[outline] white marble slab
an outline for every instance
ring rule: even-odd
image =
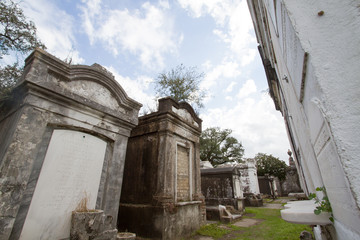
[[[307,200],[303,201],[292,201],[287,203],[284,210],[281,210],[281,216],[285,221],[293,223],[311,225],[322,225],[331,224],[331,222],[329,218],[331,214],[327,212],[323,212],[319,215],[315,215],[314,210],[317,206],[314,200]]]
[[[107,142],[97,137],[82,132],[67,130],[54,130],[43,164],[33,196],[20,238],[28,240],[34,239],[67,239],[70,235],[71,212],[75,210],[82,198],[88,196],[88,208],[94,209],[96,202]]]

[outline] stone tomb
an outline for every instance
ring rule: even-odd
[[[260,195],[258,178],[257,175],[256,163],[255,159],[247,158],[244,163],[225,163],[217,166],[217,168],[224,168],[235,167],[240,177],[240,185],[241,191],[245,199],[244,203],[246,207],[247,206],[262,206],[263,202]]]
[[[141,237],[157,239],[180,239],[187,236],[200,227],[205,215],[203,198],[200,187],[200,171],[199,138],[201,131],[201,121],[188,103],[176,103],[172,98],[164,98],[159,100],[159,111],[139,118],[139,125],[132,131],[127,150],[126,160],[124,172],[124,181],[118,219],[118,230],[134,232]]]
[[[12,98],[1,105],[0,112],[0,192],[0,239],[69,239],[71,215],[82,199],[87,199],[87,209],[101,209],[114,220],[112,224],[115,229],[121,191],[123,170],[127,143],[131,130],[138,124],[138,112],[141,105],[128,97],[112,75],[99,65],[87,66],[69,65],[41,50],[35,50],[26,60],[24,74],[12,94]]]
[[[281,190],[282,196],[288,196],[289,193],[298,193],[303,192],[302,188],[301,188],[299,176],[295,163],[295,162],[292,156],[291,157],[292,153],[289,149],[288,151],[289,159],[289,167],[287,167],[286,172],[286,176],[285,180],[281,181]]]
[[[201,169],[201,186],[203,195],[205,196],[206,206],[216,206],[220,205],[231,206],[237,210],[243,212],[243,193],[241,189],[240,174],[239,169],[235,166],[233,167],[227,167],[207,169]]]
[[[245,159],[245,163],[241,163],[237,165],[239,171],[241,176],[241,187],[244,194],[248,194],[250,193],[256,195],[260,194],[258,178],[257,177],[257,172],[256,163],[255,159],[250,158],[246,158],[248,159]]]

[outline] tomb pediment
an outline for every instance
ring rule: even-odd
[[[69,65],[40,49],[36,49],[26,60],[25,75],[21,82],[28,82],[41,87],[63,95],[96,109],[104,110],[112,113],[116,115],[126,115],[133,119],[137,118],[138,112],[141,106],[141,104],[130,98],[128,96],[124,90],[116,80],[112,74],[99,64],[93,64],[92,66],[78,65]],[[44,77],[40,79],[39,75]]]
[[[185,102],[179,102],[181,103],[176,102],[173,98],[169,97],[164,97],[166,98],[159,99],[159,112],[171,112],[173,113],[182,120],[193,127],[201,129],[201,125],[202,121],[197,115],[191,105]]]
[[[126,107],[120,105],[113,93],[111,93],[109,89],[98,83],[93,81],[81,80],[66,82],[58,80],[59,85],[70,92],[71,92],[85,98],[90,99],[95,102],[99,104],[107,107],[113,110],[119,111],[127,115]]]
[[[173,106],[172,109],[172,111],[188,122],[192,123],[194,126],[199,127],[199,125],[194,119],[190,113],[187,109],[181,109],[181,108],[179,109]]]

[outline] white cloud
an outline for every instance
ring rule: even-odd
[[[221,108],[216,108],[208,109],[206,113],[199,115],[203,120],[203,129],[210,127],[222,126],[220,128],[228,128],[234,130],[232,135],[242,142],[245,149],[245,157],[254,157],[256,153],[261,152],[271,154],[283,160],[287,160],[287,156],[286,152],[289,146],[283,120],[281,116],[280,112],[275,112],[273,103],[270,97],[265,94],[259,94],[254,98],[245,98],[238,100],[236,104],[232,105],[227,105]]]
[[[249,79],[243,85],[239,91],[238,95],[237,93],[237,98],[241,99],[242,98],[248,97],[251,94],[256,92],[257,90],[256,85],[254,81],[255,80]]]
[[[254,80],[248,79],[243,85],[236,96],[229,95],[223,97],[229,101],[220,108],[208,108],[207,111],[200,116],[203,120],[203,128],[219,126],[222,128],[229,128],[233,130],[233,135],[243,143],[246,157],[254,157],[256,153],[261,152],[271,154],[285,160],[288,158],[286,152],[289,147],[284,124],[280,113],[275,111],[271,98],[267,95],[259,93]],[[213,18],[216,24],[213,34],[219,38],[227,46],[229,51],[224,52],[224,59],[231,59],[231,62],[238,63],[236,68],[239,72],[244,68],[242,75],[249,76],[244,66],[251,64],[255,59],[257,52],[257,44],[253,29],[253,24],[249,12],[246,0],[178,0],[181,6],[189,12],[192,17],[198,18],[204,16],[209,16]],[[213,68],[208,60],[203,66],[208,70],[208,75],[203,84],[207,86],[216,86],[226,92],[232,92],[234,87],[233,82],[226,86],[217,83],[221,81],[224,76],[223,63]],[[234,79],[235,83],[240,81]]]
[[[234,87],[237,83],[238,82],[232,81],[225,90],[225,92],[232,92],[232,91]]]
[[[197,1],[191,0],[178,0],[179,4],[180,2],[181,7],[189,11],[190,15],[197,18],[208,14],[212,16],[216,21],[219,24],[224,24],[225,20],[228,16],[228,14],[227,14],[230,10],[232,6],[231,1],[217,0],[195,0]]]
[[[212,31],[213,33],[226,43],[231,51],[230,55],[238,60],[243,67],[249,64],[254,60],[256,52],[256,39],[253,33],[253,24],[249,12],[246,0],[239,0],[235,1],[231,0],[215,0],[211,1],[207,0],[201,0],[197,1],[189,0],[178,0],[182,7],[190,12],[192,17],[199,17],[209,15],[214,19],[218,27]]]
[[[170,53],[176,52],[183,38],[183,35],[176,35],[173,24],[173,19],[166,11],[169,7],[168,1],[160,1],[159,6],[155,6],[146,1],[141,8],[130,12],[128,9],[103,9],[99,10],[99,1],[87,1],[85,6],[81,6],[83,24],[86,32],[92,44],[98,41],[106,47],[114,56],[118,55],[121,51],[126,51],[138,57],[143,65],[152,68],[158,67],[162,68],[164,65],[164,55]]]
[[[222,63],[214,67],[212,65],[209,61],[205,62],[202,67],[206,68],[207,73],[202,83],[201,84],[201,88],[205,89],[209,89],[213,86],[218,82],[222,82],[220,81],[224,78],[233,78],[238,76],[242,73],[239,69],[239,64],[233,61],[229,61],[225,60]]]
[[[160,6],[165,9],[170,9],[170,6],[168,0],[159,0],[159,6]]]
[[[83,22],[82,24],[84,28],[85,31],[89,37],[90,43],[93,44],[95,40],[95,31],[94,27],[92,23],[92,19],[96,17],[96,15],[99,15],[101,11],[101,6],[100,4],[102,0],[91,0],[85,1],[87,0],[82,0],[82,3],[86,3],[86,8],[87,9],[83,8],[82,17]]]
[[[72,63],[83,63],[84,60],[76,49],[76,40],[74,36],[74,25],[75,23],[73,17],[69,15],[64,11],[58,8],[57,6],[50,2],[45,0],[27,0],[20,3],[23,9],[25,14],[30,20],[34,21],[37,28],[37,34],[42,42],[46,45],[47,51],[63,60],[72,58]]]
[[[241,62],[243,66],[249,63],[253,60],[255,56],[254,52],[255,50],[250,47],[252,43],[253,44],[257,45],[255,36],[252,33],[253,25],[248,8],[247,4],[245,0],[243,0],[240,4],[236,5],[231,14],[229,21],[228,41],[230,42],[231,50],[240,56],[242,56]]]

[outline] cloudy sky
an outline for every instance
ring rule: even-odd
[[[204,72],[206,75],[200,87],[209,93],[205,101],[205,108],[201,110],[200,116],[203,120],[203,129],[216,126],[232,129],[234,137],[241,141],[245,149],[245,157],[253,157],[259,152],[271,154],[283,160],[287,160],[287,150],[289,146],[281,113],[276,111],[273,103],[267,92],[268,86],[257,48],[257,43],[246,0],[161,0],[153,1],[119,0],[23,0],[20,4],[28,18],[36,23],[39,38],[44,42],[49,52],[61,59],[71,59],[73,63],[90,65],[94,63],[101,64],[113,73],[116,79],[125,90],[129,96],[143,104],[145,108],[153,109],[155,96],[153,80],[161,72],[166,71],[182,63],[187,66],[196,66],[200,72]]]

